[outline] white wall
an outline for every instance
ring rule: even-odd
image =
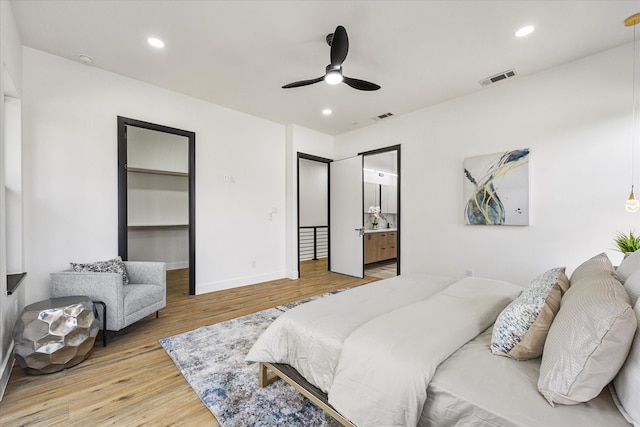
[[[284,126],[169,91],[118,75],[28,48],[24,48],[24,87],[23,108],[25,156],[25,262],[31,280],[27,289],[27,301],[32,302],[49,296],[49,273],[67,268],[69,262],[106,259],[117,255],[117,115],[196,132],[196,292],[200,293],[285,277],[285,173],[286,143]],[[234,182],[223,180],[225,176],[235,176]]]
[[[172,270],[189,268],[188,257],[188,229],[163,229],[159,230],[129,230],[128,237],[128,259],[134,261],[160,261],[165,262],[167,270]]]
[[[613,236],[618,231],[639,230],[639,214],[628,214],[624,207],[631,183],[632,74],[630,64],[633,49],[628,45],[529,76],[522,76],[490,86],[476,93],[336,137],[335,159],[344,158],[369,149],[401,144],[402,272],[427,271],[438,274],[463,276],[468,268],[479,276],[499,278],[523,284],[546,269],[565,265],[570,273],[581,261],[605,250],[615,263],[622,258],[614,249]],[[518,227],[500,226],[465,226],[463,220],[464,202],[462,198],[463,179],[462,164],[465,157],[487,154],[525,147],[531,148],[530,177],[531,225]]]
[[[328,225],[328,178],[329,168],[328,164],[305,159],[300,159],[299,167],[300,221],[300,226],[324,226]]]
[[[5,202],[6,262],[7,274],[23,273],[24,254],[23,247],[23,206],[22,199],[23,195],[22,182],[22,148],[21,125],[21,100],[15,97],[4,95],[4,157],[3,155]]]
[[[189,231],[187,227],[189,220],[189,177],[172,175],[141,173],[131,173],[131,168],[137,168],[184,173],[189,174],[189,138],[134,126],[127,126],[127,166],[129,171],[127,181],[128,259],[135,261],[164,261],[168,270],[189,268]],[[185,225],[180,229],[130,229],[136,225]]]
[[[0,169],[0,233],[0,399],[3,394],[10,375],[14,360],[12,352],[13,348],[12,330],[14,324],[25,304],[25,290],[31,278],[27,277],[16,291],[11,295],[7,295],[6,290],[7,258],[7,220],[5,198],[5,172],[4,168],[5,148],[5,111],[4,98],[8,95],[14,98],[10,103],[15,104],[22,93],[22,55],[20,38],[9,1],[1,0],[0,5]],[[18,178],[14,175],[11,179],[15,189]],[[10,222],[9,227],[17,226]],[[15,156],[17,147],[13,146]],[[16,243],[10,243],[11,248]],[[16,111],[12,111],[15,117]]]
[[[189,173],[189,138],[185,136],[172,134],[154,130],[133,126],[127,126],[127,167],[176,172]]]

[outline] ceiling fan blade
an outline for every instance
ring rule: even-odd
[[[343,26],[338,26],[333,34],[331,45],[331,50],[330,55],[331,61],[331,65],[335,67],[339,66],[343,63],[346,58],[348,51],[349,47],[349,43],[347,33]]]
[[[324,78],[324,76],[321,77],[313,79],[300,81],[287,84],[281,87],[284,88],[292,88],[309,85],[322,81]]]
[[[355,89],[366,91],[373,91],[377,90],[382,87],[374,83],[362,80],[347,77],[343,75],[343,82]]]

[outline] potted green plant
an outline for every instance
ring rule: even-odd
[[[620,251],[624,253],[628,253],[637,251],[640,247],[640,236],[634,235],[633,231],[631,231],[627,234],[620,232],[615,236],[614,240]]]

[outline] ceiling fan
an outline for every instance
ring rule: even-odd
[[[313,79],[299,81],[287,84],[281,87],[286,89],[314,84],[324,80],[329,84],[338,84],[343,82],[355,89],[366,91],[373,91],[382,88],[374,83],[358,79],[347,77],[342,74],[342,64],[345,60],[349,49],[349,42],[346,30],[343,26],[338,26],[334,33],[327,35],[326,40],[331,47],[330,56],[331,63],[326,68],[326,72],[324,76]]]

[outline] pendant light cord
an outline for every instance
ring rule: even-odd
[[[637,34],[636,25],[640,23],[640,13],[631,16],[624,21],[626,27],[633,26],[633,63],[632,68],[633,72],[632,79],[632,99],[633,103],[632,108],[632,135],[631,139],[632,149],[631,161],[632,165],[631,176],[631,192],[626,203],[626,210],[632,213],[637,212],[640,208],[640,201],[635,197],[634,190],[634,184],[637,172],[636,169],[636,146],[638,143],[638,136],[637,121],[637,96],[636,92],[637,86],[636,77],[637,69]]]
[[[633,102],[632,109],[632,139],[631,137],[632,145],[632,188],[635,181],[635,176],[636,146],[638,142],[637,139],[637,133],[636,105],[637,101],[636,88],[636,46],[636,28],[637,24],[633,24],[633,64],[632,71],[633,69],[632,82],[632,98]]]

